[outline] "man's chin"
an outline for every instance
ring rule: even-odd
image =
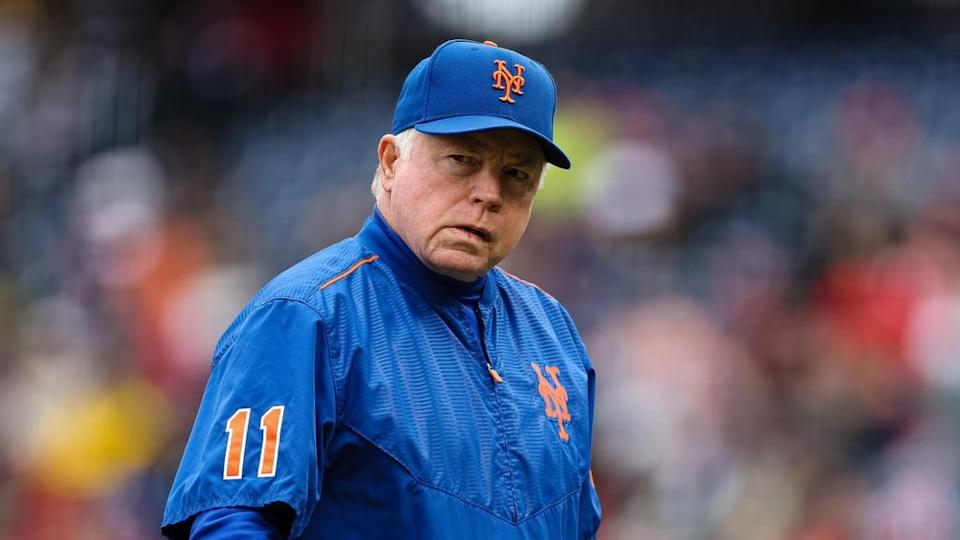
[[[431,261],[426,261],[427,266],[435,272],[461,281],[470,282],[487,273],[493,265],[489,265],[488,260],[475,254],[455,249],[445,249],[431,257]]]

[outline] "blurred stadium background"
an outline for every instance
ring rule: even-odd
[[[960,0],[777,1],[451,0],[292,1],[0,0],[0,539],[156,539],[162,507],[198,403],[215,340],[250,294],[272,274],[357,229],[373,205],[369,190],[378,136],[388,130],[394,101],[406,71],[447,37],[491,39],[545,61],[560,83],[558,138],[575,163],[573,171],[550,171],[525,240],[504,267],[538,283],[565,303],[581,326],[599,373],[594,470],[605,510],[601,539],[704,540],[960,539],[960,25]]]

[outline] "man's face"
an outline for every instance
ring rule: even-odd
[[[493,131],[451,136],[435,136],[416,133],[409,157],[398,160],[390,135],[384,136],[380,145],[383,194],[378,205],[385,218],[421,261],[434,271],[464,281],[471,281],[484,274],[510,253],[519,241],[527,225],[544,164],[543,150],[532,136],[516,130],[503,129]]]

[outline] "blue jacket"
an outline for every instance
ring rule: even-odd
[[[279,502],[293,508],[292,538],[590,538],[599,526],[601,508],[589,474],[595,371],[573,323],[561,305],[543,291],[496,268],[489,272],[475,302],[464,302],[415,258],[376,212],[357,235],[323,250],[279,275],[261,290],[231,324],[216,346],[211,375],[163,516],[163,532],[171,537],[186,536],[191,518],[204,510],[234,506],[257,507]]]

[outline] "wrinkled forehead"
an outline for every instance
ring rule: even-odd
[[[433,135],[421,134],[421,136],[429,138],[432,144],[439,148],[455,148],[467,150],[473,153],[495,156],[502,156],[512,161],[519,161],[531,163],[543,163],[545,159],[543,151],[537,140],[532,136],[522,131],[511,129],[499,129],[488,131],[451,135]]]

